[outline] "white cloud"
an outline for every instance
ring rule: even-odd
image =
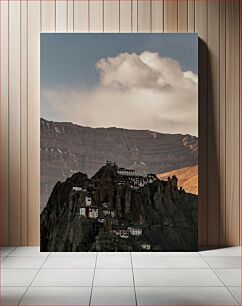
[[[198,121],[197,117],[198,107],[197,103],[198,95],[197,90],[198,84],[197,75],[190,71],[183,72],[178,62],[170,58],[162,58],[158,53],[144,52],[141,55],[136,54],[122,53],[115,57],[111,58],[101,59],[95,64],[100,73],[100,81],[97,87],[88,90],[61,88],[49,90],[43,90],[43,99],[46,110],[50,105],[52,110],[56,115],[59,120],[71,121],[78,124],[95,127],[108,127],[112,126],[135,129],[147,129],[167,133],[177,133],[197,135],[197,129]],[[47,119],[49,114],[43,114]]]

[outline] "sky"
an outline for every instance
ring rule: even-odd
[[[89,34],[85,33],[61,34],[43,33],[41,37],[41,117],[55,121],[70,121],[80,125],[94,127],[119,127],[133,129],[151,130],[156,132],[189,134],[197,136],[198,122],[198,96],[197,92],[198,84],[198,43],[196,34]]]

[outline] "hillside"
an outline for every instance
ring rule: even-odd
[[[81,126],[67,122],[54,122],[41,119],[40,123],[41,141],[41,212],[46,204],[53,188],[57,181],[64,181],[74,173],[80,171],[87,174],[89,178],[108,160],[114,161],[122,167],[133,169],[142,175],[149,173],[162,173],[192,165],[197,164],[198,140],[195,136],[176,134],[165,134],[154,132],[147,130],[131,130],[113,127],[107,128],[93,128]]]
[[[159,174],[157,174],[157,177],[161,180],[167,180],[168,177],[172,177],[174,174],[178,179],[178,187],[182,187],[187,193],[198,194],[198,165],[194,165],[192,166],[186,167],[179,169]]]
[[[41,251],[142,251],[144,245],[150,247],[149,251],[197,251],[197,196],[178,189],[176,176],[167,181],[160,181],[154,176],[153,181],[134,189],[132,185],[133,176],[128,177],[121,175],[116,164],[108,163],[97,171],[93,177],[89,179],[86,174],[79,172],[74,174],[64,182],[56,183],[46,206],[41,214]],[[141,235],[126,235],[129,227],[138,228],[142,231]],[[80,212],[84,208],[98,211],[96,216],[89,216]],[[87,193],[91,199],[91,208],[86,207],[85,200]],[[106,205],[113,215],[107,213]],[[117,233],[124,232],[122,237]],[[145,178],[139,177],[141,181]]]

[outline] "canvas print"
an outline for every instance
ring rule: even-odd
[[[110,251],[114,252],[191,251],[197,250],[198,230],[197,215],[198,211],[198,34],[59,34],[43,33],[41,37],[41,116],[40,120],[41,142],[40,146],[41,166],[41,214],[40,219],[41,251],[71,252]]]

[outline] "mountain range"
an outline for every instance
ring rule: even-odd
[[[45,207],[54,186],[59,181],[64,181],[73,174],[80,171],[87,174],[89,178],[94,175],[101,165],[105,164],[107,160],[115,162],[122,167],[133,169],[139,174],[144,175],[151,173],[158,174],[168,172],[175,169],[179,169],[197,164],[198,154],[198,138],[190,135],[172,134],[160,133],[148,130],[133,130],[113,127],[107,128],[94,128],[77,125],[70,122],[56,122],[40,119],[41,142],[40,146],[41,164],[41,211]]]
[[[178,178],[178,187],[182,187],[186,192],[198,195],[198,165],[192,165],[194,166],[190,166],[179,169],[174,170],[160,174],[157,174],[157,177],[161,180],[166,180],[174,175]]]

